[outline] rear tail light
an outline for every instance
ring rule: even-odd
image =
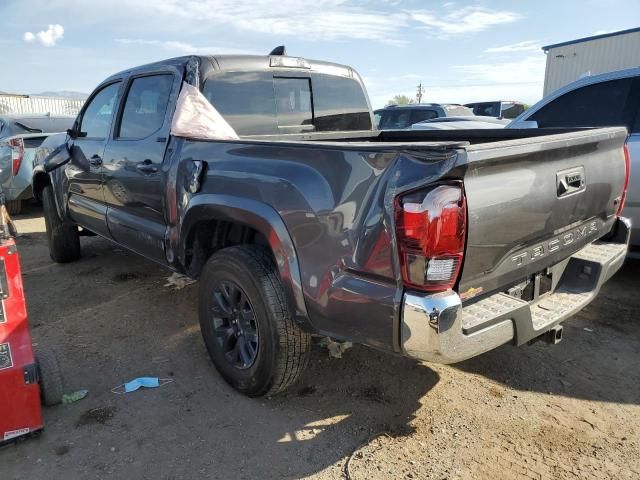
[[[623,148],[624,152],[625,168],[625,178],[623,186],[623,190],[620,198],[620,202],[616,214],[619,217],[622,213],[624,206],[628,187],[630,176],[630,155],[627,143]]]
[[[11,154],[12,162],[12,168],[13,176],[16,176],[18,173],[23,159],[24,151],[24,144],[22,138],[12,138],[7,141],[12,150],[12,156]]]
[[[400,256],[400,260],[403,280],[406,286],[425,291],[441,291],[452,288],[456,283],[463,259],[466,233],[466,201],[461,181],[438,185],[432,189],[413,191],[396,198],[395,211],[396,231]]]

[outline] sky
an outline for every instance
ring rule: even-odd
[[[414,97],[420,81],[425,89],[422,101],[462,103],[491,100],[517,100],[533,103],[541,98],[546,58],[540,46],[640,26],[640,2],[636,0],[497,0],[473,1],[381,0],[0,0],[0,48],[4,65],[0,73],[0,91],[19,93],[68,90],[88,93],[107,76],[129,67],[185,54],[267,53],[275,46],[285,44],[289,55],[329,61],[350,65],[362,75],[374,108],[382,106],[397,93]]]

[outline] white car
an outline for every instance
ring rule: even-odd
[[[420,130],[459,130],[482,129],[499,129],[504,128],[509,122],[509,120],[503,120],[487,116],[453,116],[449,117],[440,117],[423,121],[412,125],[410,128]]]
[[[623,215],[631,219],[632,225],[630,247],[632,256],[640,255],[640,67],[592,76],[584,77],[556,91],[543,99],[512,121],[506,128],[593,127],[616,126],[626,126],[629,132],[627,143],[630,160],[630,177]]]

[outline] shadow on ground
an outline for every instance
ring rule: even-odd
[[[341,477],[342,460],[373,434],[383,432],[399,437],[412,435],[423,400],[434,387],[446,388],[435,370],[411,361],[358,347],[348,350],[342,360],[330,358],[325,350],[315,347],[311,367],[300,383],[287,393],[273,398],[251,399],[239,395],[223,382],[209,360],[198,330],[196,310],[197,285],[178,290],[164,286],[169,273],[161,267],[98,238],[83,238],[83,260],[60,266],[49,261],[45,235],[37,225],[19,242],[29,314],[35,341],[58,351],[69,391],[86,387],[90,392],[86,400],[45,410],[46,431],[42,436],[0,451],[3,478],[103,478],[109,475],[119,478],[177,479],[188,478],[301,478],[320,472],[329,477]],[[448,377],[459,370],[488,378],[521,390],[556,393],[575,398],[637,404],[640,397],[637,371],[640,329],[634,318],[640,302],[637,263],[629,263],[604,289],[596,301],[566,325],[566,338],[559,346],[505,347],[453,367],[433,367]],[[118,396],[110,390],[125,381],[145,374],[173,380],[162,388]],[[469,396],[474,397],[474,382],[463,382]]]
[[[250,399],[237,394],[220,378],[208,358],[198,328],[196,310],[197,285],[178,290],[164,286],[169,273],[155,264],[122,250],[99,238],[83,239],[83,260],[68,265],[55,265],[48,260],[44,233],[31,233],[19,244],[29,313],[35,341],[57,351],[64,371],[67,391],[88,388],[90,396],[76,404],[53,407],[45,410],[46,430],[42,436],[0,451],[3,478],[47,478],[65,475],[75,478],[100,478],[109,473],[121,478],[301,478],[336,465],[372,434],[383,432],[400,437],[412,433],[411,424],[425,394],[437,384],[439,377],[433,370],[411,361],[359,347],[346,351],[342,360],[330,358],[326,349],[314,348],[311,365],[301,382],[286,394],[272,398]],[[125,381],[146,374],[174,380],[160,389],[140,391],[125,396],[112,393],[111,389]]]
[[[454,366],[464,371],[484,376],[518,389],[547,393],[551,392],[573,398],[631,404],[640,404],[640,371],[637,367],[640,363],[640,323],[637,318],[640,307],[640,260],[628,260],[623,267],[603,288],[596,299],[580,313],[564,323],[563,341],[557,345],[547,345],[541,342],[527,347],[516,348],[505,346]]]

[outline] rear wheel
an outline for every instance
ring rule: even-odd
[[[58,214],[51,185],[46,185],[42,192],[43,208],[50,255],[51,259],[58,263],[66,263],[74,261],[80,258],[80,243],[78,230],[77,226],[67,219],[62,220]]]
[[[7,210],[10,215],[15,215],[20,214],[22,207],[22,201],[20,200],[6,200],[5,202],[5,206]]]
[[[262,248],[254,246],[235,246],[221,250],[211,257],[205,267],[200,281],[199,300],[199,314],[201,329],[207,349],[214,364],[224,379],[233,387],[246,395],[255,396],[278,393],[294,383],[307,366],[311,347],[310,335],[302,331],[294,322],[275,266],[268,252]]]

